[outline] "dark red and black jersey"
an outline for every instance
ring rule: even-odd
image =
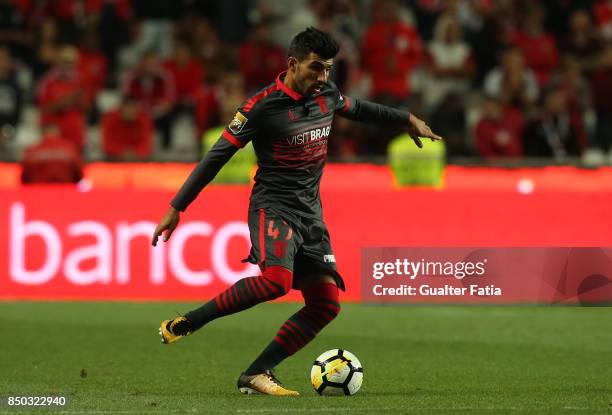
[[[321,216],[321,205],[319,187],[327,153],[327,144],[330,137],[332,121],[335,114],[354,120],[409,125],[409,113],[369,102],[350,98],[343,95],[333,83],[327,83],[317,95],[305,97],[283,84],[285,73],[281,73],[274,82],[254,95],[239,108],[234,118],[224,131],[220,139],[196,168],[172,202],[172,206],[179,210],[184,210],[231,156],[240,148],[252,141],[257,156],[258,166],[251,198],[250,209],[273,208],[293,218],[304,216],[315,218]]]
[[[275,208],[299,215],[318,217],[321,213],[321,204],[319,196],[319,185],[325,162],[332,121],[336,110],[348,110],[350,106],[349,101],[341,95],[335,85],[331,83],[324,87],[319,94],[311,97],[304,97],[284,85],[282,73],[274,82],[256,94],[240,107],[233,120],[223,133],[224,138],[236,146],[241,147],[252,140],[258,162],[258,167],[251,199],[251,208]]]

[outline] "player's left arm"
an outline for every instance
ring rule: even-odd
[[[365,100],[360,100],[348,97],[342,94],[338,91],[338,98],[335,110],[336,114],[351,120],[376,123],[399,125],[406,126],[411,137],[419,148],[424,147],[420,138],[428,138],[434,141],[442,140],[442,137],[434,133],[426,123],[411,113]]]

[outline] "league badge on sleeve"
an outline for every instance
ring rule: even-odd
[[[230,123],[228,127],[229,130],[234,134],[238,134],[241,132],[248,120],[243,114],[238,111]]]

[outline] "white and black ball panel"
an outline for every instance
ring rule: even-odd
[[[348,391],[348,395],[352,395],[356,393],[360,388],[362,384],[363,380],[363,371],[358,371],[360,372],[354,372],[352,375],[352,380],[347,383],[346,387]]]
[[[311,370],[311,380],[314,388],[320,395],[353,395],[360,389],[363,378],[363,369],[359,360],[352,353],[342,349],[333,349],[325,352],[316,359]]]
[[[352,353],[348,351],[344,350],[342,352],[343,357],[349,361],[353,367],[358,368],[362,368],[362,365],[358,358]]]

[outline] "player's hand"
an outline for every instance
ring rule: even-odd
[[[443,140],[443,138],[433,133],[430,127],[422,120],[410,113],[410,121],[409,133],[411,137],[419,148],[423,147],[420,137],[429,138],[433,141]]]
[[[168,241],[171,235],[178,224],[180,219],[180,212],[171,206],[157,226],[154,232],[152,240],[152,245],[156,247],[159,236],[166,230],[163,240],[164,242]]]

